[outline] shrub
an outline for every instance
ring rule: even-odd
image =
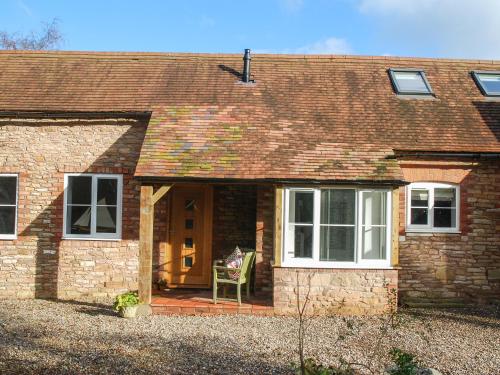
[[[113,310],[118,311],[125,307],[129,307],[134,306],[139,304],[138,292],[127,292],[117,296],[113,305]]]
[[[419,365],[414,354],[408,353],[396,348],[393,348],[390,353],[392,359],[395,363],[395,367],[388,370],[390,375],[416,375]]]

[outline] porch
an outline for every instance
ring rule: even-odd
[[[165,185],[141,185],[139,277],[139,297],[142,302],[151,305],[154,314],[244,314],[269,315],[273,313],[272,302],[272,271],[274,216],[274,185],[238,184],[195,184],[178,183]],[[256,262],[253,269],[251,284],[252,295],[250,301],[244,298],[240,307],[236,302],[222,301],[215,305],[212,301],[211,279],[212,264],[215,259],[222,259],[231,253],[237,245],[241,248],[256,249]]]

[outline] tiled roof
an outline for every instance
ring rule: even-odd
[[[242,66],[242,55],[54,52],[5,52],[0,52],[0,111],[148,111],[152,113],[136,175],[175,177],[346,180],[402,180],[393,151],[500,152],[500,101],[483,97],[470,75],[470,70],[500,70],[500,61],[449,60],[384,57],[272,55],[252,55],[252,74],[255,84],[241,84],[239,76]],[[393,90],[386,70],[392,67],[423,68],[436,96],[432,99],[399,98]]]

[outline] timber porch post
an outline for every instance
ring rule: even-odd
[[[138,289],[139,299],[141,303],[147,304],[151,304],[152,288],[152,264],[153,242],[154,212],[154,206],[168,191],[172,185],[163,185],[154,193],[152,185],[141,185],[140,196],[140,220],[139,243],[139,270]]]

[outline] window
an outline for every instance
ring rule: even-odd
[[[459,229],[459,190],[458,186],[440,183],[413,183],[407,187],[407,231],[437,232],[457,232]]]
[[[18,188],[17,175],[9,174],[1,174],[0,177],[0,239],[16,239],[17,217],[17,190]]]
[[[78,174],[65,175],[65,198],[64,221],[64,238],[95,239],[120,239],[121,233],[122,176],[116,175]]]
[[[285,188],[284,237],[283,260],[283,266],[338,268],[357,267],[390,267],[390,192],[386,190],[360,190],[352,188]]]
[[[500,96],[500,72],[489,71],[473,71],[472,74],[473,77],[480,89],[483,95],[490,96]]]
[[[431,87],[427,79],[423,70],[413,69],[402,69],[389,69],[389,74],[394,88],[397,94],[408,95],[429,95],[433,94]]]

